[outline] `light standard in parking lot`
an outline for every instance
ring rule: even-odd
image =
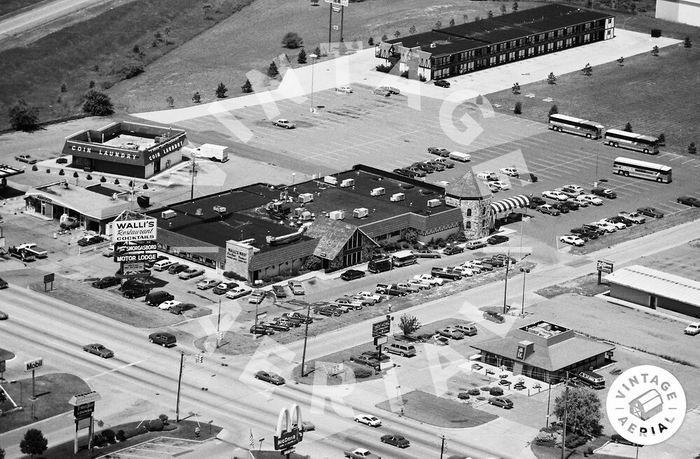
[[[523,284],[522,295],[521,312],[521,316],[524,317],[524,308],[525,294],[525,290],[526,274],[530,273],[530,269],[521,267],[519,271],[523,273]]]
[[[315,110],[313,102],[313,97],[314,91],[313,87],[314,83],[314,66],[315,60],[319,57],[315,54],[310,54],[309,56],[311,60],[311,88],[310,99],[311,103],[310,112],[315,114]]]

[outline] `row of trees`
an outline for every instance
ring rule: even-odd
[[[37,107],[30,106],[25,100],[19,99],[15,104],[11,106],[8,112],[10,123],[13,129],[19,131],[32,132],[40,128]],[[110,98],[107,94],[94,90],[90,90],[85,94],[82,108],[83,112],[91,116],[106,116],[114,113],[114,108]]]

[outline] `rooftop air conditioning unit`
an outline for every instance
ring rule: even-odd
[[[313,201],[314,197],[313,193],[303,193],[298,196],[298,202],[305,203]]]
[[[225,206],[223,206],[217,205],[213,207],[213,210],[218,213],[225,213],[227,209],[226,208]]]
[[[431,208],[440,206],[443,203],[438,199],[431,199],[427,201],[427,206]]]
[[[337,185],[338,182],[336,177],[330,176],[325,176],[324,178],[324,182],[333,185]]]
[[[343,210],[337,210],[335,211],[331,211],[329,214],[330,219],[335,220],[343,220],[345,217],[345,211]]]
[[[203,214],[203,209],[201,208],[197,208],[195,211],[195,215],[198,216],[202,216]]]
[[[385,188],[381,187],[377,187],[372,190],[370,194],[372,195],[370,196],[381,196],[385,194],[386,192]]]
[[[340,187],[344,188],[347,187],[351,187],[355,185],[355,180],[351,178],[349,179],[345,179],[341,181]]]
[[[364,218],[368,216],[369,212],[367,208],[357,208],[353,210],[353,216],[356,218]]]
[[[162,211],[161,216],[162,219],[170,219],[176,217],[177,213],[173,210],[164,210],[166,211]]]
[[[390,201],[395,202],[397,202],[405,200],[405,194],[403,193],[396,193],[391,196]]]

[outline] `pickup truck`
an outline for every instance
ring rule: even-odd
[[[393,296],[405,296],[407,292],[396,288],[395,285],[377,284],[375,292],[379,294],[383,294]]]
[[[375,304],[381,302],[383,298],[381,295],[371,293],[371,292],[366,291],[362,291],[355,295],[369,300],[373,300]]]
[[[298,281],[290,281],[292,280],[288,281],[288,285],[290,289],[294,295],[304,295],[305,293],[302,283]]]
[[[454,271],[450,271],[443,268],[434,267],[431,271],[432,276],[445,279],[458,280],[462,278],[461,274]]]
[[[283,285],[273,285],[272,288],[274,294],[276,298],[284,298],[287,296]]]
[[[402,289],[408,292],[409,293],[416,293],[420,291],[420,287],[417,286],[413,284],[407,282],[405,283],[400,283],[396,284],[397,289]]]
[[[25,243],[17,246],[18,249],[25,249],[28,253],[33,255],[37,258],[47,258],[48,254],[47,250],[42,248],[38,246],[34,243]]]
[[[368,450],[364,448],[357,448],[351,451],[344,451],[344,457],[352,459],[381,459],[381,457],[376,455],[372,453]]]
[[[8,249],[8,253],[12,256],[21,260],[27,262],[35,261],[35,256],[25,249],[12,246]]]

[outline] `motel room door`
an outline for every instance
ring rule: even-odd
[[[160,159],[158,159],[154,161],[154,174],[156,174],[160,172],[161,170],[161,166]]]

